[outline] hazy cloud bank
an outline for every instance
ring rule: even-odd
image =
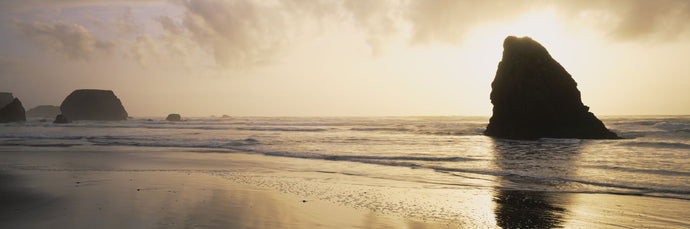
[[[62,54],[71,59],[88,59],[96,52],[110,52],[115,46],[113,42],[98,39],[89,31],[82,26],[75,24],[71,24],[60,21],[50,23],[34,22],[30,23],[16,22],[15,25],[18,31],[24,36],[43,48],[52,50]]]
[[[690,34],[690,1],[682,0],[657,0],[653,1],[643,0],[628,0],[624,1],[610,0],[582,0],[580,1],[558,1],[555,5],[565,16],[570,18],[572,23],[577,23],[583,19],[591,18],[593,17],[599,19],[601,24],[597,27],[607,34],[614,40],[635,41],[642,40],[671,41],[681,38],[687,38]]]
[[[402,40],[412,44],[423,44],[437,42],[460,44],[468,31],[486,24],[509,21],[532,11],[549,8],[554,9],[569,23],[596,22],[595,26],[614,40],[634,41],[639,40],[653,40],[664,41],[687,37],[690,26],[690,1],[677,0],[581,1],[509,0],[482,1],[474,0],[461,1],[451,0],[390,0],[370,1],[348,0],[333,1],[307,0],[258,1],[248,0],[174,0],[159,2],[179,9],[179,13],[172,14],[148,15],[147,22],[141,22],[143,17],[133,18],[131,11],[126,11],[119,20],[103,24],[120,37],[108,39],[100,38],[82,24],[64,22],[57,19],[51,22],[31,21],[17,21],[14,26],[20,34],[39,46],[59,53],[73,60],[85,60],[93,57],[97,53],[111,53],[116,48],[144,66],[163,61],[199,62],[199,53],[209,56],[203,63],[232,68],[260,65],[274,61],[285,48],[296,42],[319,35],[318,31],[305,29],[309,26],[322,27],[354,26],[363,33],[367,43],[375,53],[392,41]],[[53,1],[9,1],[2,4],[7,10],[27,8],[27,4],[42,5],[58,8],[63,7],[116,4],[129,6],[133,8],[149,6],[151,2],[117,1],[96,4],[88,1],[67,1],[61,5]],[[159,26],[158,30],[140,28],[140,24],[153,23]]]

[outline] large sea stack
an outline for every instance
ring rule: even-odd
[[[128,116],[121,102],[111,90],[80,89],[73,91],[70,95],[65,98],[60,107],[63,116],[64,116],[69,120],[98,120],[105,121],[126,120]]]
[[[8,104],[7,104],[1,108],[0,109],[0,123],[18,122],[22,122],[26,121],[25,111],[23,106],[19,99],[15,98]]]
[[[565,138],[596,139],[614,139],[619,138],[616,134],[608,130],[600,120],[596,118],[582,102],[577,84],[570,75],[558,62],[554,60],[543,46],[529,37],[518,38],[513,36],[508,36],[503,43],[504,50],[502,59],[499,64],[492,86],[490,98],[493,105],[493,114],[484,134],[489,136],[512,139]]]

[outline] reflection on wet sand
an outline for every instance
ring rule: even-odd
[[[3,214],[0,217],[0,228],[205,228],[447,228],[444,224],[439,225],[340,206],[312,199],[304,200],[297,196],[287,195],[256,187],[229,182],[221,177],[206,174],[192,173],[144,171],[140,172],[102,172],[86,171],[36,172],[16,171],[17,173],[0,173],[0,209]],[[27,188],[21,188],[21,183],[27,183]]]
[[[495,164],[505,176],[500,176],[495,192],[494,201],[496,205],[495,214],[497,225],[503,228],[552,228],[562,226],[564,216],[567,210],[570,195],[543,191],[541,190],[558,190],[560,186],[566,185],[564,181],[544,178],[549,177],[562,177],[574,172],[575,164],[580,147],[580,143],[550,143],[494,139],[495,157]]]
[[[8,173],[4,171],[0,171],[0,228],[3,228],[4,222],[22,220],[32,220],[37,213],[48,216],[50,212],[42,212],[35,210],[46,204],[56,203],[59,199],[50,196],[30,189],[27,186],[26,182],[23,182],[23,177]]]
[[[556,205],[560,201],[553,198],[560,198],[560,196],[552,196],[548,195],[544,192],[538,191],[504,190],[498,190],[494,200],[497,205],[495,211],[497,224],[503,228],[551,228],[556,227],[563,223],[562,218],[565,209]]]

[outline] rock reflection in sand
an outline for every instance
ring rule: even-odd
[[[497,224],[503,228],[548,228],[559,227],[563,222],[563,217],[566,213],[570,196],[566,194],[549,192],[538,190],[547,190],[552,191],[557,190],[559,186],[567,184],[560,181],[532,177],[558,174],[558,177],[567,176],[574,172],[574,166],[580,147],[580,143],[540,143],[532,141],[518,141],[495,139],[494,143],[495,153],[495,164],[502,172],[510,175],[499,177],[494,199],[496,205],[495,212]]]

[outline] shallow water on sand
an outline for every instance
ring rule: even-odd
[[[604,120],[608,127],[627,139],[613,140],[542,139],[536,141],[518,141],[494,139],[481,135],[487,118],[465,117],[316,118],[269,118],[247,117],[223,119],[192,119],[185,122],[150,121],[138,119],[121,122],[80,122],[64,125],[47,124],[35,120],[22,124],[4,124],[0,130],[0,170],[8,174],[77,172],[89,174],[101,172],[165,173],[188,173],[212,175],[228,182],[271,190],[301,198],[399,217],[466,227],[606,227],[611,226],[634,227],[689,227],[690,219],[684,213],[690,210],[690,117],[610,117]]]

